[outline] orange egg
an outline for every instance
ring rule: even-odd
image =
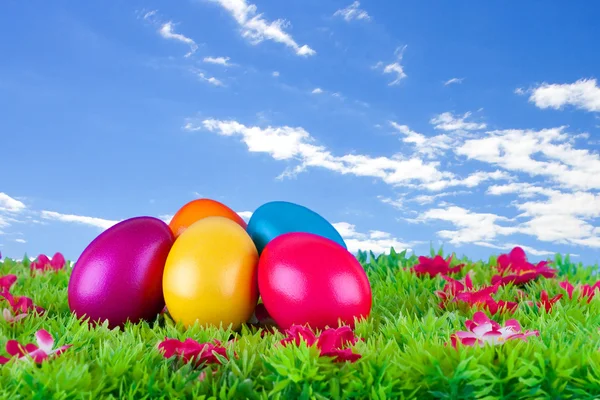
[[[176,212],[169,224],[171,230],[176,238],[180,235],[192,224],[204,218],[214,216],[218,216],[227,218],[239,224],[242,228],[246,229],[247,225],[246,223],[237,213],[227,206],[215,200],[203,198],[204,199],[197,199],[189,202]]]

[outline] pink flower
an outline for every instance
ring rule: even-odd
[[[580,295],[579,298],[580,300],[585,297],[587,297],[587,303],[590,303],[595,295],[596,289],[600,289],[600,280],[593,285],[585,284],[579,286]],[[572,299],[574,290],[574,286],[566,280],[558,284],[567,292],[569,299]]]
[[[548,313],[550,313],[553,305],[559,301],[563,296],[563,294],[559,294],[550,299],[548,294],[546,290],[542,290],[540,298],[540,301],[535,304],[541,309],[543,308]],[[528,304],[533,306],[533,302],[529,301]]]
[[[285,332],[287,336],[279,342],[284,346],[293,342],[298,347],[303,340],[309,347],[315,345],[320,350],[320,356],[331,357],[337,362],[342,362],[347,361],[354,362],[361,358],[361,354],[353,353],[351,349],[344,347],[354,345],[359,339],[355,337],[352,329],[348,326],[344,326],[337,328],[329,328],[325,330],[317,337],[311,329],[307,327],[298,325],[293,325]]]
[[[492,299],[488,299],[485,305],[490,314],[494,315],[500,312],[507,312],[514,313],[518,307],[518,303],[516,302],[506,301],[502,300],[496,301]]]
[[[445,260],[441,256],[437,255],[433,258],[422,256],[419,257],[419,264],[415,265],[412,269],[418,276],[429,275],[431,278],[439,274],[446,275],[459,272],[463,268],[465,264],[458,264],[457,266],[450,268],[450,264],[452,259],[452,256]]]
[[[9,309],[4,307],[3,312],[3,317],[8,323],[12,324],[19,321],[27,316],[27,313],[21,313],[13,316],[13,312]]]
[[[5,298],[11,306],[13,313],[26,313],[30,310],[34,310],[37,314],[43,314],[46,310],[40,306],[36,306],[31,298],[24,296],[14,296],[8,292],[4,292],[0,294],[0,296]]]
[[[567,292],[569,299],[572,299],[573,292],[574,290],[574,286],[567,280],[564,281],[559,283],[560,287],[564,289]]]
[[[73,345],[65,345],[57,349],[54,349],[54,339],[50,333],[43,329],[37,331],[35,335],[36,339],[37,345],[31,343],[24,345],[15,340],[9,340],[6,344],[6,352],[11,356],[10,358],[0,357],[0,364],[5,364],[11,359],[15,357],[18,359],[28,358],[32,359],[35,363],[41,363],[53,355],[58,356]]]
[[[43,270],[51,268],[50,265],[50,259],[44,254],[40,254],[30,265],[30,269],[33,270]]]
[[[31,263],[30,267],[31,271],[37,270],[41,270],[43,271],[48,270],[52,270],[57,271],[62,269],[66,266],[66,261],[63,255],[59,252],[54,254],[51,261],[45,254],[40,254],[36,260]]]
[[[17,279],[17,275],[8,275],[0,277],[0,299],[3,298],[8,302],[11,308],[11,312],[15,314],[20,313],[26,313],[30,310],[34,310],[40,314],[46,311],[41,307],[35,306],[33,302],[29,297],[21,296],[15,296],[9,292],[11,288]]]
[[[485,286],[475,291],[471,278],[468,273],[462,282],[448,277],[444,275],[443,277],[447,282],[442,291],[437,291],[435,294],[443,300],[439,307],[445,308],[447,301],[454,302],[462,301],[473,307],[480,307],[487,310],[493,315],[499,312],[507,311],[514,312],[519,305],[514,302],[507,302],[502,300],[498,301],[494,300],[491,295],[496,293],[499,287],[498,284],[491,286]]]
[[[469,346],[479,345],[481,348],[487,344],[496,345],[502,344],[507,341],[517,339],[527,340],[526,338],[530,336],[539,336],[539,331],[529,331],[521,332],[521,327],[517,320],[512,319],[507,321],[503,328],[496,322],[489,319],[485,313],[479,311],[474,314],[473,320],[467,320],[465,324],[469,331],[459,331],[451,336],[452,347],[457,348],[459,341],[462,345]]]
[[[306,342],[307,346],[313,346],[316,342],[316,336],[310,328],[305,326],[297,325],[293,325],[285,331],[286,337],[279,342],[284,346],[293,342],[298,347],[302,341]]]
[[[498,285],[490,286],[485,286],[478,290],[474,290],[472,280],[469,274],[467,274],[462,282],[444,275],[441,276],[447,282],[442,291],[437,291],[436,293],[444,302],[449,300],[453,301],[460,300],[472,304],[484,302],[492,294],[496,293],[498,289]]]
[[[183,359],[186,363],[193,360],[196,367],[204,363],[221,363],[214,353],[226,358],[227,359],[226,348],[222,346],[220,341],[214,339],[212,343],[200,343],[192,339],[188,338],[184,341],[180,341],[176,339],[164,338],[166,339],[158,344],[158,348],[163,354],[165,358],[169,358],[175,355]]]
[[[499,274],[492,277],[492,284],[506,285],[510,283],[517,285],[523,284],[533,280],[541,276],[548,278],[552,278],[556,275],[557,271],[548,267],[548,261],[542,261],[535,265],[528,262],[525,253],[521,247],[514,247],[509,254],[503,254],[498,257],[498,265],[497,267]]]

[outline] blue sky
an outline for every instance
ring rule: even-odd
[[[595,18],[600,6],[579,7],[558,1],[533,1],[517,5],[504,2],[341,1],[299,0],[207,0],[104,2],[54,2],[9,0],[2,3],[0,86],[0,252],[11,257],[60,251],[73,260],[99,232],[120,220],[144,214],[167,219],[182,205],[198,196],[218,199],[246,217],[265,201],[285,200],[311,207],[336,225],[352,249],[411,249],[418,254],[428,253],[430,243],[479,260],[521,244],[534,261],[559,251],[591,265],[600,261],[600,53],[596,50],[600,29]]]

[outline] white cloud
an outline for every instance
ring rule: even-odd
[[[405,185],[415,181],[433,184],[440,181],[455,178],[454,173],[438,171],[439,162],[426,162],[415,156],[407,158],[397,155],[392,158],[384,157],[374,157],[358,154],[349,154],[341,156],[335,156],[323,146],[315,144],[314,138],[304,129],[286,126],[261,128],[254,126],[246,126],[235,121],[206,119],[198,126],[189,121],[183,128],[190,131],[207,130],[225,136],[237,136],[247,145],[250,152],[260,152],[269,154],[276,160],[300,161],[300,165],[286,175],[292,175],[300,172],[309,167],[320,167],[343,174],[350,174],[358,176],[379,178],[391,185]]]
[[[518,228],[509,226],[503,226],[498,224],[498,222],[511,222],[509,218],[491,213],[477,213],[458,206],[450,206],[446,208],[441,208],[431,209],[420,215],[415,221],[420,222],[435,220],[439,220],[449,222],[459,229],[455,230],[441,230],[437,232],[437,235],[455,245],[493,240],[499,235],[509,235],[518,232]]]
[[[453,84],[461,84],[463,82],[464,78],[452,78],[450,79],[443,84],[446,86]]]
[[[314,89],[313,89],[311,93],[314,94],[320,94],[324,92],[321,88],[316,88]]]
[[[378,196],[378,199],[382,202],[386,204],[388,204],[394,207],[395,208],[402,210],[404,207],[404,203],[402,198],[398,199],[393,199],[386,197],[382,196]]]
[[[156,15],[158,10],[150,10],[152,11],[145,12],[143,16],[141,17],[145,20],[152,20],[155,15]]]
[[[386,253],[387,255],[392,247],[398,252],[405,250],[412,250],[411,247],[418,242],[410,244],[402,242],[398,239],[393,237],[390,233],[374,230],[369,231],[369,233],[361,233],[356,231],[355,225],[345,222],[333,223],[333,225],[343,238],[350,252],[355,253],[359,250],[366,251],[372,251],[375,255]]]
[[[526,234],[535,236],[538,240],[566,244],[578,244],[593,247],[600,247],[600,229],[593,226],[591,222],[595,219],[600,218],[600,194],[582,191],[567,192],[535,186],[527,183],[515,183],[507,185],[488,187],[488,194],[497,195],[516,193],[520,198],[529,200],[522,203],[516,202],[512,203],[521,213],[518,218],[530,218],[519,226],[520,232]],[[545,199],[533,199],[542,195]]]
[[[192,68],[191,71],[193,73],[197,76],[203,81],[207,82],[215,86],[224,86],[223,82],[218,79],[214,77],[208,76],[203,72],[199,70]]]
[[[550,193],[554,192],[552,189],[539,187],[533,185],[529,183],[521,182],[513,182],[508,184],[502,185],[495,185],[488,187],[487,193],[491,195],[502,195],[516,193],[520,197],[526,198],[535,196],[539,194],[545,194],[550,195]]]
[[[408,47],[406,46],[398,47],[395,52],[396,61],[387,65],[383,62],[378,62],[373,68],[377,69],[381,69],[383,66],[383,74],[395,74],[396,78],[391,82],[387,85],[391,86],[399,84],[401,80],[407,77],[406,73],[404,71],[404,67],[400,63],[402,60],[404,51]]]
[[[597,83],[596,79],[582,79],[570,84],[552,84],[544,83],[532,90],[529,100],[541,109],[551,108],[556,109],[560,109],[567,105],[570,105],[580,109],[592,112],[600,112],[600,88]]]
[[[505,171],[496,170],[494,171],[479,171],[472,173],[465,178],[454,178],[432,182],[422,184],[422,187],[432,191],[437,191],[445,189],[449,187],[464,186],[471,188],[475,187],[488,180],[509,180],[514,178]]]
[[[17,213],[25,210],[26,208],[25,204],[18,200],[11,197],[5,193],[0,192],[0,211],[4,211],[13,213]]]
[[[273,77],[278,77],[280,76],[280,72],[278,71],[273,71],[272,74]]]
[[[485,137],[467,140],[456,149],[456,153],[472,159],[499,166],[507,170],[524,173],[534,176],[548,177],[565,187],[576,189],[600,189],[600,156],[585,149],[576,149],[570,142],[571,136],[564,132],[564,127],[538,130],[504,130],[487,132]]]
[[[417,203],[423,205],[433,203],[436,199],[444,197],[452,196],[456,196],[462,194],[468,194],[472,192],[466,191],[454,191],[452,192],[448,192],[440,193],[433,195],[419,195],[409,200]]]
[[[164,214],[157,217],[167,224],[169,224],[171,221],[174,215],[170,214]]]
[[[285,45],[295,50],[296,54],[300,56],[310,56],[317,53],[307,45],[300,46],[292,37],[290,34],[283,30],[290,25],[287,21],[280,19],[270,22],[264,18],[262,14],[257,14],[257,6],[254,4],[250,4],[245,0],[212,0],[220,5],[231,14],[236,21],[242,28],[242,36],[247,39],[253,44],[258,44],[265,40],[271,40]]]
[[[335,17],[339,16],[345,18],[343,19],[349,22],[353,20],[364,20],[369,21],[371,18],[366,11],[359,8],[360,4],[359,1],[355,1],[345,8],[337,10],[333,15]]]
[[[428,137],[420,133],[413,131],[406,125],[401,125],[393,121],[389,121],[391,126],[404,135],[402,142],[414,144],[417,149],[417,151],[431,158],[437,155],[443,154],[446,150],[450,149],[455,141],[450,136],[443,134],[431,137]]]
[[[97,227],[103,229],[107,229],[114,225],[120,221],[108,220],[94,217],[75,215],[67,214],[63,214],[56,212],[43,210],[40,214],[42,218],[46,219],[72,223],[82,224]]]
[[[398,154],[392,157],[372,157],[360,154],[333,155],[325,146],[315,144],[315,140],[305,129],[286,126],[261,128],[256,126],[247,126],[231,120],[205,119],[200,126],[188,121],[183,129],[190,131],[207,130],[225,136],[237,136],[247,145],[250,152],[267,153],[277,160],[298,161],[300,164],[294,168],[286,170],[280,177],[289,177],[299,173],[310,167],[319,167],[343,174],[351,174],[357,176],[378,178],[393,186],[409,186],[417,183],[429,190],[441,190],[450,186],[464,186],[473,187],[488,179],[509,179],[509,175],[503,171],[477,172],[463,178],[458,177],[451,172],[438,170],[439,161],[427,162],[414,155],[407,158]]]
[[[235,64],[229,62],[230,58],[231,57],[204,57],[203,62],[225,66],[234,66]]]
[[[174,32],[174,25],[171,21],[167,21],[169,22],[164,23],[159,30],[159,33],[163,38],[168,39],[176,40],[182,42],[186,44],[190,47],[190,51],[184,57],[190,57],[198,48],[198,47],[194,40],[181,34]]]
[[[27,241],[26,240],[21,238],[18,238],[14,240],[15,242],[25,244],[23,243],[27,243]]]
[[[248,211],[241,211],[236,213],[246,221],[248,221],[251,217],[253,213],[254,212]]]
[[[456,116],[449,112],[444,112],[444,113],[437,115],[430,120],[430,123],[433,124],[435,129],[447,131],[453,131],[462,130],[466,131],[486,129],[486,123],[467,122],[466,119],[471,116],[471,112],[466,112],[462,117]]]
[[[516,88],[514,91],[515,94],[520,95],[525,95],[527,91],[522,88]]]

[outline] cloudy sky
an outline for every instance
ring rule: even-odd
[[[52,2],[7,0],[0,7],[4,19],[0,27],[0,251],[11,258],[60,251],[73,260],[96,235],[118,221],[143,214],[167,219],[183,204],[197,197],[217,198],[247,218],[259,205],[272,200],[292,201],[314,209],[336,225],[352,249],[410,249],[419,254],[428,253],[430,244],[478,259],[521,245],[535,261],[559,252],[591,265],[600,260],[600,54],[597,47],[599,5],[583,7],[559,1],[535,1],[520,3],[466,1],[456,2],[314,0],[205,0],[105,2]]]

